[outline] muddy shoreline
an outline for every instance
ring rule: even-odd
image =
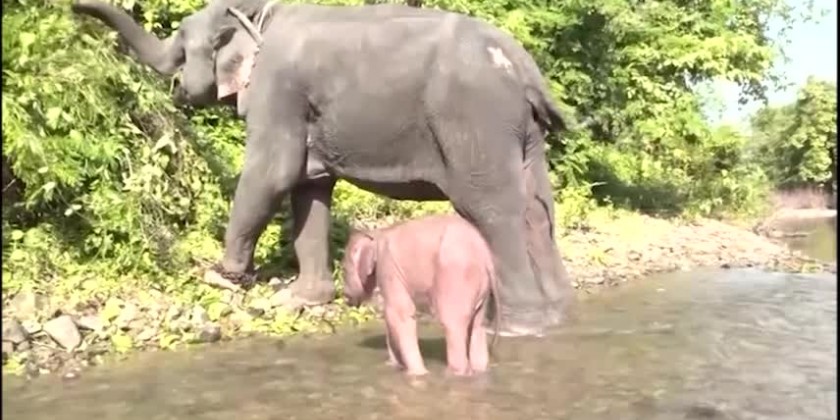
[[[42,374],[57,373],[68,379],[76,378],[86,367],[99,365],[133,352],[173,349],[184,343],[210,343],[255,335],[329,333],[339,328],[351,328],[376,316],[376,303],[358,310],[350,310],[340,302],[293,311],[272,305],[271,297],[281,283],[259,285],[248,291],[218,290],[219,298],[210,303],[185,301],[156,291],[140,290],[130,296],[108,297],[67,307],[56,307],[44,296],[24,292],[3,301],[3,356],[4,372],[35,377]],[[656,273],[712,267],[729,268],[749,267],[780,272],[836,272],[836,262],[819,261],[792,250],[766,230],[746,228],[715,220],[703,219],[692,221],[666,220],[631,213],[601,215],[576,228],[558,230],[558,242],[564,261],[578,293],[588,294]]]

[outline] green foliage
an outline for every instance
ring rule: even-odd
[[[169,83],[115,50],[117,36],[98,22],[70,14],[68,0],[4,0],[3,31],[3,248],[4,296],[26,287],[54,293],[113,292],[125,287],[151,287],[181,293],[194,293],[186,299],[203,299],[212,293],[193,286],[195,268],[220,259],[222,236],[243,155],[244,125],[227,110],[177,111],[170,101]],[[593,208],[593,195],[600,201],[653,212],[695,211],[704,214],[745,209],[761,195],[764,179],[748,157],[743,136],[728,129],[712,130],[703,119],[693,85],[716,77],[737,81],[746,95],[762,96],[775,50],[764,34],[769,16],[787,17],[788,9],[780,0],[635,2],[626,0],[523,1],[431,0],[424,5],[466,13],[488,20],[517,37],[539,62],[557,100],[575,121],[588,121],[548,151],[560,223],[573,226]],[[350,221],[391,220],[450,210],[449,204],[385,200],[340,181],[334,195],[333,255],[338,258]],[[170,36],[183,18],[204,5],[202,0],[122,0],[118,3],[159,36]],[[256,251],[258,263],[273,265],[288,275],[293,266],[287,209],[263,236]],[[809,163],[803,176],[816,180],[821,166]],[[794,119],[804,128],[814,123],[807,111]],[[815,131],[796,135],[797,142],[812,144]],[[329,4],[362,4],[361,0],[322,0]],[[825,162],[824,155],[803,155],[806,162]],[[823,107],[817,99],[803,100],[803,107]]]
[[[766,107],[759,110],[751,121],[753,139],[762,162],[775,186],[780,188],[805,187],[836,188],[836,139],[837,85],[833,83],[809,78],[804,86],[800,88],[795,102],[778,107]]]

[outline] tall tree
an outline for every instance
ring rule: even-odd
[[[779,107],[766,107],[758,111],[751,121],[754,141],[762,151],[765,166],[772,180],[781,188],[808,186],[821,187],[827,189],[836,188],[837,148],[836,144],[837,132],[836,126],[837,92],[836,83],[818,80],[811,76],[800,89],[795,102]]]

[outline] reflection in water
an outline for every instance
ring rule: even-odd
[[[780,223],[779,227],[782,231],[792,233],[803,233],[807,236],[787,238],[786,243],[792,248],[803,252],[811,257],[827,261],[832,261],[836,259],[837,243],[837,228],[836,223],[837,219],[836,216],[831,218],[813,219],[793,220]]]
[[[444,353],[440,330],[426,328],[421,345],[431,376],[411,381],[383,364],[386,356],[379,326],[329,337],[290,340],[282,347],[277,340],[242,341],[186,352],[145,354],[114,366],[92,370],[73,382],[47,376],[28,383],[21,380],[3,381],[2,414],[16,420],[37,419],[307,419],[679,419],[683,418],[760,419],[833,419],[837,417],[836,342],[836,282],[833,276],[799,276],[735,270],[684,273],[646,280],[599,294],[580,304],[578,321],[543,339],[500,339],[491,371],[484,376],[466,380],[444,377]]]

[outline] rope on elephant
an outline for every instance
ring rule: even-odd
[[[262,33],[264,30],[264,25],[267,18],[270,14],[271,9],[280,2],[277,0],[269,0],[264,6],[258,15],[256,23],[256,27],[259,33]]]

